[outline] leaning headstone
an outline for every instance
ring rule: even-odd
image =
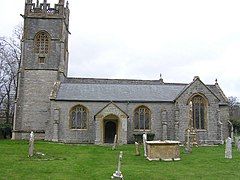
[[[112,146],[112,150],[115,150],[116,148],[117,139],[117,135],[115,133],[113,148]]]
[[[147,157],[147,146],[146,148],[147,135],[145,132],[143,135],[143,140],[144,152],[144,156]]]
[[[122,179],[123,180],[123,176],[120,170],[122,158],[122,153],[123,155],[122,151],[120,151],[118,164],[118,168],[116,172],[112,174],[114,175],[111,176],[112,179],[116,179],[114,178],[118,179]]]
[[[135,142],[136,154],[136,156],[140,156],[140,152],[139,143],[137,142]]]
[[[29,141],[29,152],[28,156],[31,157],[33,156],[34,152],[34,135],[33,131],[31,131]]]
[[[190,134],[190,129],[188,129],[186,135],[185,142],[186,140],[185,145],[185,147],[184,152],[187,153],[191,153],[192,151],[191,142],[190,137],[191,139]]]
[[[225,158],[230,159],[232,159],[232,142],[230,137],[229,136],[226,140],[225,154]]]

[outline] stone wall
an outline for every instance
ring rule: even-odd
[[[50,103],[48,94],[50,94],[58,73],[55,71],[35,71],[27,70],[22,74],[22,78],[20,81],[20,87],[19,96],[17,100],[17,109],[15,118],[15,122],[14,130],[23,132],[28,133],[21,138],[28,138],[28,134],[32,130],[41,132],[39,131],[45,132],[46,123],[50,117]],[[41,137],[44,138],[44,136]]]
[[[58,4],[55,4],[55,8],[51,8],[49,3],[46,1],[33,3],[32,0],[28,0],[25,4],[24,24],[24,28],[21,51],[21,60],[17,96],[13,129],[13,139],[28,139],[28,133],[32,130],[37,133],[36,138],[43,139],[45,135],[44,133],[46,129],[46,123],[50,121],[50,102],[49,97],[55,82],[62,79],[67,75],[68,59],[68,38],[69,10],[64,0],[59,0]],[[39,63],[40,54],[35,53],[35,41],[34,41],[36,34],[41,31],[47,32],[49,34],[50,42],[47,53],[40,55],[45,57],[45,63]]]
[[[51,106],[52,111],[51,120],[48,125],[47,139],[51,139],[53,135],[54,109],[60,109],[59,132],[59,141],[64,142],[87,143],[94,143],[96,137],[95,134],[96,129],[95,124],[96,119],[94,119],[96,114],[104,108],[108,103],[106,102],[80,102],[52,101]],[[164,139],[175,140],[175,112],[174,103],[114,103],[124,112],[128,115],[127,126],[127,143],[134,143],[134,138],[133,133],[142,133],[146,132],[155,134],[155,139],[159,139],[164,140]],[[84,107],[88,108],[89,114],[89,126],[87,130],[71,130],[69,127],[69,113],[71,108],[79,104],[84,106]],[[133,125],[133,113],[136,108],[141,105],[148,107],[151,111],[151,130],[142,131],[138,131],[134,130]],[[165,132],[163,129],[163,126],[166,126]],[[162,115],[163,111],[165,113],[164,118]],[[108,114],[115,114],[113,112]]]
[[[207,104],[207,118],[206,129],[200,130],[198,130],[198,140],[202,143],[206,143],[211,144],[218,143],[222,142],[218,134],[219,130],[218,121],[219,118],[217,116],[219,110],[221,114],[221,120],[224,124],[224,137],[226,136],[225,129],[226,129],[226,125],[228,114],[226,106],[220,107],[220,100],[199,80],[201,79],[197,79],[191,83],[189,87],[178,97],[177,102],[176,102],[179,108],[180,118],[179,127],[180,141],[184,141],[184,132],[188,127],[189,119],[188,115],[189,107],[189,102],[191,98],[195,95],[199,94],[206,98]]]

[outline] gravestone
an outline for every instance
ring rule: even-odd
[[[239,141],[239,137],[237,136],[235,136],[235,146],[238,147]]]
[[[230,159],[232,159],[232,141],[230,137],[229,136],[226,140],[225,154],[225,158]]]
[[[237,146],[237,150],[240,151],[240,141],[238,141]]]
[[[113,148],[112,146],[112,150],[115,150],[116,148],[117,139],[117,135],[115,133]]]
[[[231,129],[231,140],[233,144],[234,142],[234,131],[233,124],[228,120],[229,125],[230,123]]]
[[[135,142],[136,154],[136,156],[140,156],[140,148],[138,147],[140,147],[138,142]]]
[[[146,144],[147,138],[147,134],[145,132],[143,135],[143,140],[144,152],[144,156],[147,157],[147,148]]]
[[[33,156],[34,152],[34,135],[33,131],[31,131],[29,141],[29,152],[28,156],[31,157]]]
[[[189,128],[186,132],[185,145],[185,147],[184,152],[187,153],[191,153],[192,152],[191,141],[191,137],[190,130]]]
[[[118,164],[118,168],[116,172],[115,170],[115,174],[114,172],[113,175],[110,177],[113,179],[122,179],[123,180],[123,176],[120,170],[121,165],[122,157],[123,152],[121,151],[120,151]]]

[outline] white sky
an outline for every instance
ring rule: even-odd
[[[239,63],[240,59],[240,0],[69,0],[70,14],[70,33],[71,31],[69,46],[70,53],[69,64],[69,76],[82,77],[117,78],[140,79],[159,79],[160,72],[165,82],[169,82],[190,83],[197,74],[205,84],[214,84],[216,77],[220,86],[225,93],[227,97],[234,96],[240,100],[240,67]],[[24,6],[25,0],[1,0],[0,12],[1,20],[0,36],[10,36],[15,26],[23,21],[19,14],[24,14]],[[52,5],[59,0],[48,0]]]

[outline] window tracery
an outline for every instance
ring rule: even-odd
[[[88,112],[86,108],[83,106],[80,105],[73,107],[70,112],[70,128],[73,129],[87,129],[88,117]]]
[[[34,39],[34,52],[39,55],[38,62],[39,63],[45,63],[46,61],[45,57],[49,52],[51,39],[49,34],[48,33],[44,31],[41,31],[37,33]]]
[[[141,106],[137,108],[134,111],[133,119],[134,129],[137,130],[150,130],[150,120],[151,114],[150,110],[146,107],[145,106]]]
[[[193,124],[192,122],[193,128],[198,129],[206,129],[206,120],[207,114],[206,116],[207,110],[207,103],[205,99],[201,96],[199,95],[197,95],[193,97],[191,101],[192,101],[192,114]]]

